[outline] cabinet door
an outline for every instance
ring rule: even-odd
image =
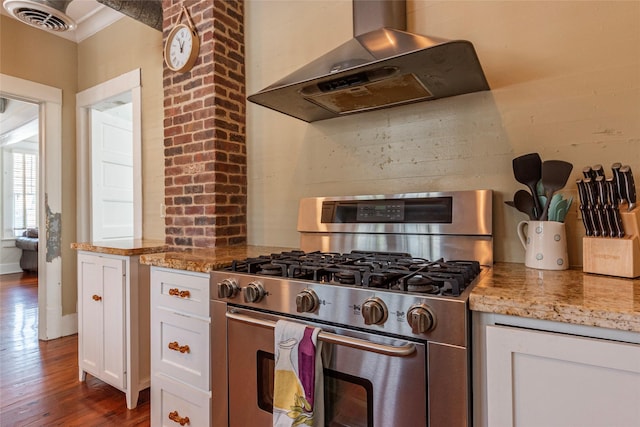
[[[121,389],[126,389],[125,366],[125,306],[125,290],[124,259],[102,258],[103,262],[101,271],[103,286],[103,366],[102,379],[107,382]]]
[[[125,260],[117,258],[110,258],[94,255],[78,254],[79,290],[79,355],[81,368],[110,384],[121,389],[125,389],[125,317],[124,313],[125,301],[124,289],[125,285]]]
[[[487,358],[487,399],[488,425],[497,427],[504,426],[582,426],[636,426],[640,417],[640,346],[631,344],[502,326],[488,326],[486,338]]]
[[[79,324],[79,348],[80,368],[99,377],[103,364],[103,336],[102,332],[103,314],[103,294],[102,269],[100,257],[91,255],[79,254],[78,258]]]

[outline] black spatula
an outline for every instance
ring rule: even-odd
[[[538,182],[541,178],[541,170],[542,162],[538,153],[531,153],[513,159],[513,170],[515,179],[519,182],[527,186],[530,190],[534,207],[534,219],[539,218],[542,212],[542,208],[539,200],[537,196],[536,187]]]
[[[553,194],[557,191],[565,186],[573,167],[572,164],[561,160],[548,160],[543,162],[542,167],[542,184],[545,192],[546,202],[539,219],[543,221],[548,220],[548,210]]]
[[[534,215],[534,206],[533,197],[527,191],[523,190],[518,190],[514,195],[514,204],[517,209],[522,212],[528,215],[530,220],[534,220],[538,218]]]

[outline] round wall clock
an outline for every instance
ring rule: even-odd
[[[169,69],[178,72],[186,72],[194,65],[199,53],[199,38],[194,25],[184,6],[178,18],[178,23],[184,13],[186,14],[190,25],[179,23],[170,32],[167,38],[164,51],[165,61]]]

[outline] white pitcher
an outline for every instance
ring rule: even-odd
[[[532,268],[548,270],[563,270],[568,269],[568,260],[565,223],[554,221],[523,221],[518,224],[517,231],[521,242],[525,250],[525,265]]]

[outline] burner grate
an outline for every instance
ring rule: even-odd
[[[442,259],[431,261],[421,258],[415,258],[405,253],[354,251],[348,253],[291,251],[240,260],[235,260],[227,270],[259,275],[307,280],[323,284],[372,288],[413,293],[459,296],[480,272],[480,265],[479,261],[454,260],[446,261]]]

